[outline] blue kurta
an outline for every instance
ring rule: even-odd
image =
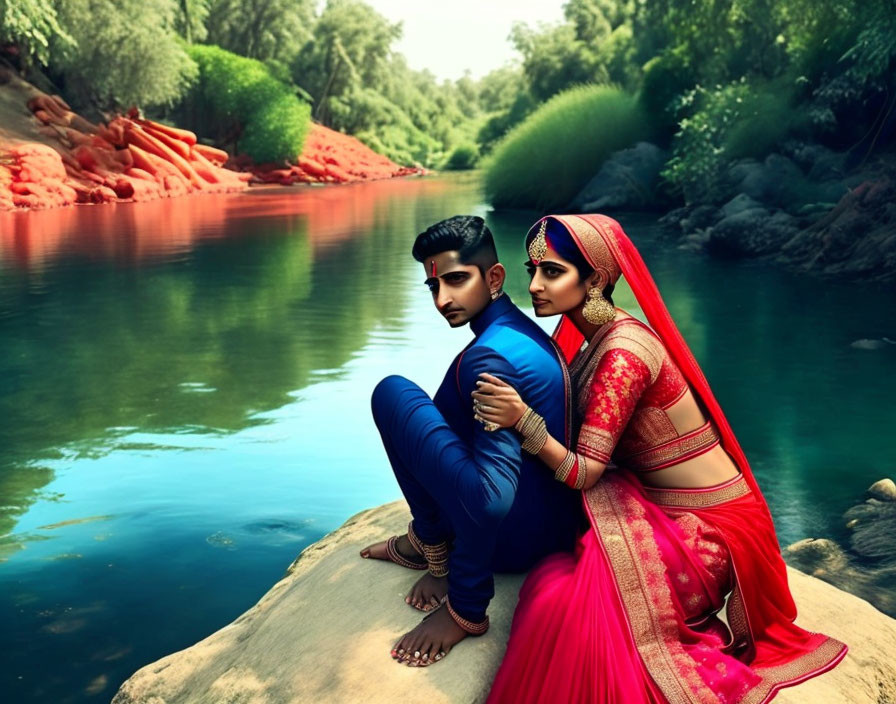
[[[519,434],[511,428],[489,433],[474,419],[471,394],[481,372],[494,374],[514,387],[525,402],[545,418],[550,435],[568,442],[569,389],[559,357],[548,336],[504,295],[493,302],[470,323],[476,339],[454,359],[433,401],[415,383],[394,375],[381,381],[373,392],[372,410],[395,474],[412,511],[415,531],[426,544],[454,540],[449,560],[449,597],[453,608],[464,618],[480,623],[494,592],[493,571],[525,571],[546,554],[573,548],[581,514],[580,494],[554,479],[551,469],[521,449]]]

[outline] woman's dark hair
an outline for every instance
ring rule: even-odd
[[[419,262],[446,251],[458,251],[461,263],[477,265],[483,273],[498,262],[497,254],[492,234],[481,217],[458,215],[436,223],[417,236],[412,249],[412,256]]]
[[[582,281],[595,272],[563,224],[556,220],[548,218],[545,235],[551,247],[564,259],[572,263],[576,268],[579,274],[579,280]],[[603,292],[604,297],[612,303],[611,297],[615,287],[613,283],[608,283]],[[527,251],[532,239],[536,236],[537,230],[533,230],[527,235],[525,243]]]

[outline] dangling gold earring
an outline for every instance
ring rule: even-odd
[[[591,287],[586,294],[586,301],[582,313],[586,321],[594,325],[601,326],[614,320],[616,316],[616,309],[603,295],[602,291],[596,287]]]

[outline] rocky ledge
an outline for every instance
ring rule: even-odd
[[[254,607],[224,628],[186,650],[168,656],[139,670],[120,688],[112,704],[283,704],[295,702],[428,702],[483,702],[504,650],[522,576],[501,575],[496,581],[496,596],[490,608],[492,628],[484,637],[462,641],[443,662],[423,670],[397,666],[389,655],[389,647],[421,617],[403,602],[404,594],[419,574],[385,563],[360,559],[357,552],[366,544],[403,530],[409,518],[406,504],[397,502],[361,513],[302,552],[283,577]],[[800,610],[799,623],[810,630],[821,630],[849,644],[851,650],[844,661],[831,672],[782,692],[776,700],[781,703],[858,704],[896,701],[896,673],[891,658],[896,649],[896,622],[863,600],[795,570],[790,570],[791,586]]]
[[[643,142],[610,155],[595,176],[565,208],[563,212],[669,211],[659,220],[665,232],[679,242],[680,248],[706,252],[719,257],[768,259],[798,270],[811,271],[822,275],[888,283],[896,282],[896,159],[887,154],[859,167],[849,165],[848,154],[835,152],[820,145],[791,141],[782,146],[782,153],[771,153],[761,160],[742,159],[731,162],[713,180],[713,193],[702,195],[703,200],[677,208],[678,198],[671,195],[661,175],[670,155],[654,144]]]

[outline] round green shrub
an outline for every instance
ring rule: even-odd
[[[674,134],[677,124],[675,109],[678,99],[694,85],[695,79],[692,73],[681,59],[671,54],[656,56],[644,65],[642,81],[638,99],[643,111],[651,125],[653,134],[665,142]]]
[[[486,196],[495,207],[531,208],[544,212],[565,207],[598,171],[608,156],[645,138],[648,132],[647,123],[635,97],[615,87],[593,85],[574,88],[557,95],[539,108],[501,140],[483,166]]]
[[[187,51],[199,67],[198,100],[209,113],[208,122],[223,125],[235,122],[241,129],[237,148],[251,157],[256,163],[294,161],[301,152],[310,124],[310,106],[296,96],[294,87],[276,79],[268,67],[258,61],[233,54],[215,46],[205,45],[193,45]]]
[[[460,144],[454,148],[449,155],[442,168],[445,170],[469,170],[475,168],[479,155],[477,147],[472,144]]]

